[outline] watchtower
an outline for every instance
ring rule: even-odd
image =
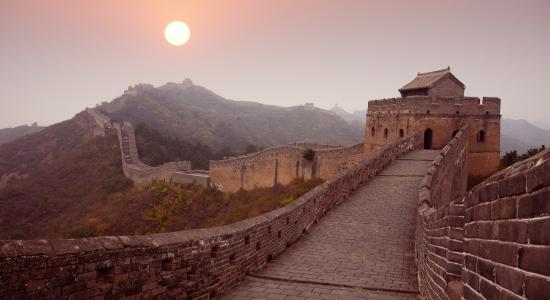
[[[464,96],[465,85],[453,75],[449,67],[445,69],[423,73],[418,73],[416,78],[399,89],[402,97],[369,101],[368,106],[365,135],[364,152],[365,157],[372,155],[385,145],[415,131],[423,133],[423,144],[425,149],[440,149],[444,147],[462,126],[468,124],[470,128],[468,164],[470,176],[487,176],[497,170],[500,162],[500,98],[486,97],[481,98]]]

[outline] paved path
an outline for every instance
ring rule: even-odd
[[[417,202],[418,188],[424,174],[439,151],[429,150],[421,150],[409,154],[395,161],[342,204],[329,212],[311,229],[310,233],[298,241],[272,262],[263,271],[248,276],[246,280],[222,298],[227,299],[397,299],[417,299],[418,295],[416,267],[414,261],[414,247],[415,213],[418,206]]]

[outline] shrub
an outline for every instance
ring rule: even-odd
[[[501,159],[501,163],[500,168],[502,169],[507,167],[515,163],[526,159],[537,154],[538,153],[544,150],[545,150],[545,145],[541,145],[540,149],[537,147],[528,149],[526,153],[519,155],[517,151],[515,150],[506,153]]]

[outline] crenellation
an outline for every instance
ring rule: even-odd
[[[477,97],[460,97],[456,98],[448,97],[430,97],[414,96],[416,97],[398,98],[369,101],[367,115],[388,114],[425,114],[429,110],[431,114],[455,115],[458,109],[460,115],[483,115],[500,116],[500,99],[495,97],[484,97],[481,99]]]
[[[462,126],[467,124],[471,127],[469,140],[471,145],[469,157],[470,176],[487,176],[498,169],[500,154],[500,99],[495,97],[477,97],[463,96],[464,86],[450,73],[450,69],[444,69],[423,76],[434,76],[432,84],[428,86],[423,85],[424,80],[409,83],[401,93],[407,94],[400,98],[383,99],[370,101],[368,105],[365,139],[364,155],[368,157],[377,151],[386,144],[401,137],[401,133],[407,134],[412,130],[418,130],[425,133],[427,149],[442,149],[452,137]],[[438,86],[436,80],[443,80],[455,88],[447,89],[444,85]],[[407,93],[412,89],[421,89],[424,94],[420,95]],[[430,89],[439,89],[437,92],[432,93]]]
[[[550,265],[550,256],[546,255],[544,248],[550,243],[550,239],[544,237],[544,226],[550,224],[548,216],[550,209],[542,204],[550,194],[550,149],[496,173],[470,191],[466,191],[466,171],[469,160],[466,155],[471,142],[467,127],[463,127],[442,150],[440,155],[433,162],[433,166],[426,174],[419,190],[419,205],[416,226],[415,247],[420,295],[422,299],[438,300],[461,299],[545,299],[549,297],[550,275],[543,266]],[[529,276],[535,276],[547,285],[529,285]],[[434,289],[441,292],[433,293]]]
[[[222,294],[242,280],[247,274],[261,269],[270,261],[280,255],[300,238],[329,210],[339,204],[398,157],[419,148],[419,134],[414,134],[389,145],[381,153],[370,158],[316,187],[293,202],[283,207],[256,217],[220,227],[143,235],[100,237],[60,240],[0,241],[0,277],[10,279],[0,282],[0,293],[6,298],[76,298],[89,296],[118,298],[125,296],[141,297],[174,298],[182,295],[190,299],[207,299],[211,296]],[[108,284],[104,283],[105,277],[109,280]],[[40,278],[38,285],[34,278]]]
[[[287,145],[269,148],[250,154],[218,161],[210,161],[210,175],[223,191],[232,192],[242,189],[252,189],[258,187],[270,187],[276,184],[287,184],[296,178],[309,179],[315,177],[319,177],[326,180],[362,161],[362,143],[349,146],[337,146],[303,142],[298,142]],[[312,149],[315,153],[315,157],[311,162],[304,158],[304,152],[308,149]]]

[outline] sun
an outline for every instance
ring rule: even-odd
[[[181,46],[188,42],[190,35],[190,30],[188,26],[184,22],[178,21],[171,21],[166,27],[164,31],[164,35],[168,43],[175,46]]]

